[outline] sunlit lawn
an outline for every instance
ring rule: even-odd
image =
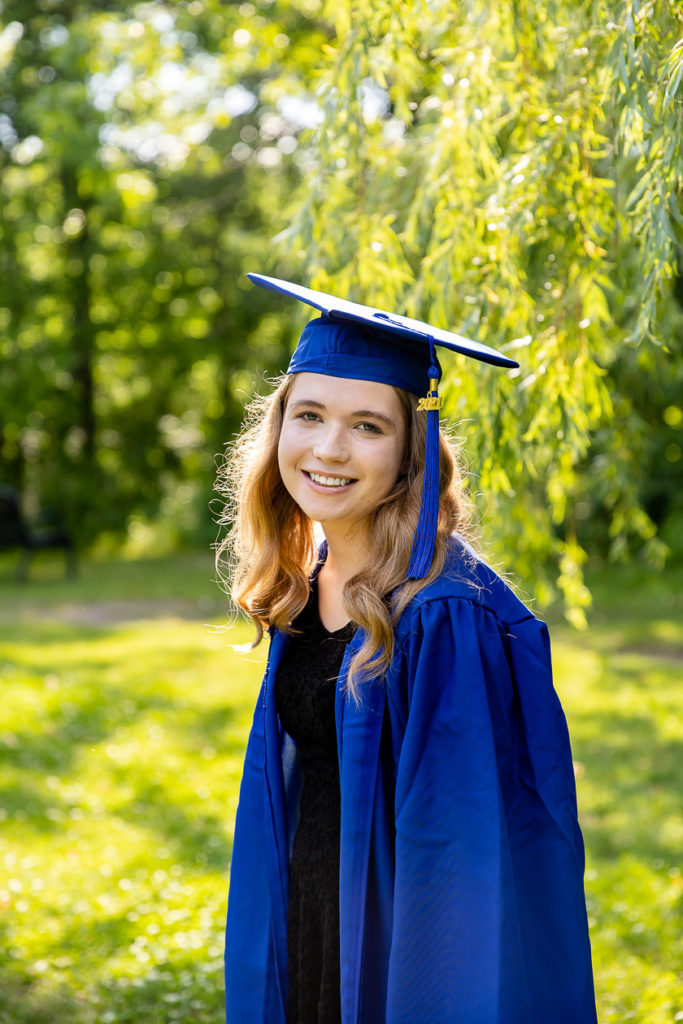
[[[264,654],[235,654],[227,644],[244,642],[249,634],[242,626],[226,634],[206,624],[221,623],[223,606],[207,556],[189,555],[157,562],[84,564],[77,582],[63,581],[59,563],[39,562],[26,586],[12,583],[10,559],[0,561],[0,663],[3,681],[0,714],[0,1023],[105,1024],[109,1022],[218,1024],[222,1019],[222,941],[232,829],[243,750]],[[683,1020],[683,885],[680,868],[683,845],[683,627],[674,605],[683,574],[671,572],[659,578],[621,572],[596,583],[597,607],[590,632],[578,634],[559,624],[553,630],[557,685],[569,716],[587,848],[587,886],[601,1021],[637,1021],[652,1024]]]
[[[683,618],[680,613],[683,573],[647,574],[626,570],[595,580],[596,607],[589,632],[581,635],[566,629],[553,629],[556,684],[568,714],[576,764],[581,818],[587,847],[587,890],[600,1020],[633,1021],[651,1024],[683,1020],[683,690]]]

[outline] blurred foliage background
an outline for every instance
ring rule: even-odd
[[[237,427],[245,399],[266,374],[282,369],[305,313],[248,286],[246,269],[275,273],[459,330],[516,355],[522,368],[507,374],[448,358],[447,410],[467,442],[471,489],[480,504],[490,555],[513,567],[542,604],[561,591],[571,620],[580,625],[589,598],[581,569],[588,553],[614,559],[640,552],[656,567],[681,540],[682,308],[683,22],[678,2],[512,0],[502,3],[285,0],[106,3],[68,0],[5,0],[0,9],[0,482],[19,488],[28,514],[48,505],[69,522],[81,545],[161,550],[213,538],[207,507],[214,478],[214,457]]]
[[[512,353],[522,365],[509,374],[445,357],[447,413],[465,440],[471,493],[479,505],[486,551],[542,604],[558,599],[571,623],[582,625],[593,589],[597,601],[587,637],[555,622],[553,662],[571,730],[588,858],[587,887],[600,1019],[661,1024],[681,1020],[681,685],[680,557],[683,553],[683,211],[683,16],[678,0],[461,0],[273,0],[106,3],[101,0],[0,0],[0,484],[16,488],[29,521],[51,508],[87,552],[77,581],[62,581],[61,562],[45,557],[22,592],[12,578],[15,554],[0,555],[0,770],[1,1024],[221,1021],[220,972],[231,820],[263,650],[247,662],[202,623],[220,617],[224,599],[210,589],[214,459],[239,425],[245,400],[284,366],[307,313],[247,284],[248,269],[275,274],[442,324]]]

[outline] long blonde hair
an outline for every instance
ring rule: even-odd
[[[282,376],[270,394],[254,398],[247,410],[244,429],[227,448],[218,471],[217,490],[224,501],[218,524],[228,530],[216,549],[217,572],[229,588],[233,600],[253,621],[256,628],[255,647],[261,640],[265,629],[272,626],[287,632],[309,599],[309,577],[319,558],[313,525],[284,487],[278,467],[279,437],[293,376]],[[343,606],[350,619],[365,631],[366,639],[351,661],[347,682],[348,691],[357,700],[362,679],[383,675],[392,660],[394,645],[394,626],[411,598],[440,574],[445,564],[448,537],[455,531],[470,540],[471,526],[470,505],[466,499],[456,443],[445,433],[440,434],[440,488],[438,528],[433,561],[428,576],[419,580],[405,580],[420,509],[425,460],[426,416],[416,411],[417,397],[396,387],[405,421],[406,438],[402,470],[393,489],[372,514],[368,555],[365,567],[344,585]]]

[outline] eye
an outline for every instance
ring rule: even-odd
[[[376,434],[383,434],[382,430],[375,424],[369,421],[365,421],[358,424],[359,429],[363,432],[371,433]]]
[[[303,420],[305,422],[314,422],[320,419],[319,414],[311,411],[303,411],[296,414],[295,418]]]

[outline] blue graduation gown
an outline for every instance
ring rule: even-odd
[[[572,761],[565,719],[552,683],[548,632],[489,567],[473,559],[454,538],[445,572],[411,601],[397,626],[394,658],[384,680],[364,684],[361,707],[346,698],[342,687],[348,661],[363,639],[358,629],[346,652],[336,704],[341,791],[340,912],[342,1024],[596,1024],[596,1015],[583,881],[584,851],[578,823]],[[290,849],[296,827],[300,775],[294,743],[278,722],[273,683],[287,642],[287,635],[273,630],[268,662],[248,742],[235,831],[226,934],[226,1004],[228,1024],[285,1024],[287,999],[287,920]]]

